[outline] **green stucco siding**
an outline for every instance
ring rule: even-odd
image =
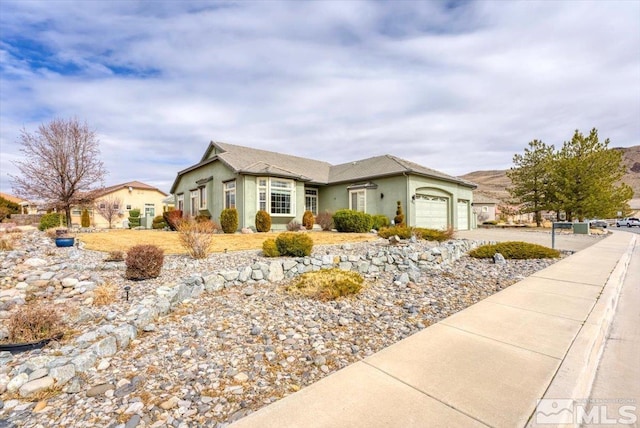
[[[455,183],[419,176],[411,175],[409,179],[409,192],[410,198],[417,193],[422,193],[431,194],[439,196],[446,196],[448,199],[448,217],[447,221],[449,226],[457,230],[458,228],[458,200],[464,200],[469,201],[468,207],[472,200],[472,188]],[[407,221],[409,225],[415,225],[416,221],[415,202],[411,199],[409,209],[404,211],[408,217]]]

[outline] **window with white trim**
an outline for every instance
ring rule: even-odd
[[[145,211],[144,213],[145,217],[155,217],[155,204],[153,204],[145,203]]]
[[[349,209],[356,211],[365,212],[366,202],[366,193],[364,189],[360,190],[349,190]]]
[[[279,216],[295,216],[295,182],[292,180],[276,178],[258,178],[258,209],[266,211],[272,215]]]
[[[314,215],[318,215],[318,190],[311,188],[305,188],[305,211],[311,211]]]
[[[234,180],[223,183],[224,201],[224,209],[232,208],[236,208],[236,181]]]
[[[204,211],[207,207],[206,187],[207,186],[202,186],[204,187],[199,187],[198,191],[199,195],[200,209]]]
[[[184,194],[178,194],[177,197],[177,210],[183,211],[184,209]],[[129,209],[129,206],[127,206],[127,209]]]
[[[196,214],[197,216],[198,208],[198,192],[197,190],[193,190],[191,191],[190,192],[190,214],[195,216]]]

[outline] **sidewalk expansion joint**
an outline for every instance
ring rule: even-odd
[[[405,385],[421,394],[426,396],[440,403],[456,412],[460,413],[470,418],[487,427],[494,428],[488,424],[474,416],[462,410],[455,407],[450,404],[439,399],[397,377],[368,362],[362,359],[361,362],[374,369],[378,371],[400,383]]]
[[[480,334],[454,326],[448,324],[444,322],[439,323],[447,327],[452,328],[465,333],[480,337],[499,343],[507,345],[514,348],[526,351],[547,357],[560,361],[565,357],[563,356],[562,358],[554,356],[535,350],[527,348],[508,342],[496,339],[492,337],[487,336]],[[572,340],[572,343],[575,338],[575,336]]]
[[[547,312],[542,312],[535,310],[530,309],[519,306],[515,306],[507,304],[500,302],[496,302],[485,300],[485,303],[493,304],[511,308],[525,311],[542,315],[574,321],[577,323],[583,324],[587,319],[577,319],[566,316],[556,314],[552,314]],[[588,312],[590,314],[599,298],[599,297],[594,300],[592,305]],[[580,298],[582,299],[591,301],[593,299]]]

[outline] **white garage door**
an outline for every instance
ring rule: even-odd
[[[447,229],[448,225],[448,199],[444,197],[417,194],[415,202],[416,216],[416,226],[421,227],[435,229]]]
[[[457,219],[458,219],[457,223],[458,230],[469,230],[469,218],[468,201],[458,201],[457,206]]]

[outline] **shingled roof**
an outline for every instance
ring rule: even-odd
[[[100,196],[114,192],[123,188],[127,188],[131,187],[135,189],[150,190],[155,190],[161,193],[166,196],[169,195],[162,191],[157,188],[141,182],[139,181],[131,181],[128,182],[110,186],[100,190],[99,194]]]
[[[475,184],[391,155],[384,155],[346,163],[338,165],[332,165],[326,162],[269,151],[242,146],[218,142],[211,142],[199,163],[179,172],[177,178],[172,187],[171,192],[175,190],[179,177],[185,173],[217,160],[222,161],[237,174],[277,176],[287,178],[291,178],[316,184],[332,184],[359,181],[379,177],[391,176],[403,174],[415,174],[434,178],[456,183],[475,188]]]

